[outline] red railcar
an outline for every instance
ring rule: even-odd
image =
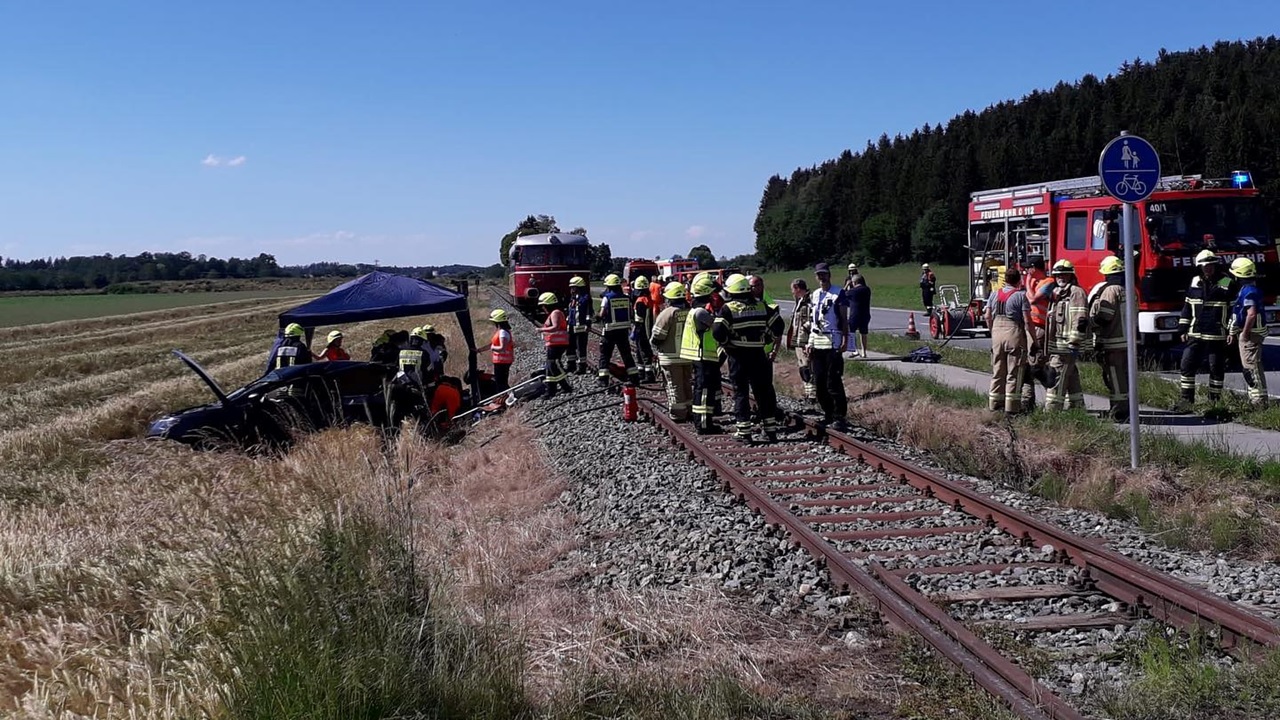
[[[1249,173],[1240,171],[1225,179],[1206,179],[1199,176],[1171,176],[1162,178],[1153,194],[1134,208],[1138,226],[1137,264],[1139,341],[1156,346],[1176,341],[1179,315],[1186,289],[1195,273],[1193,258],[1200,250],[1211,249],[1226,262],[1243,255],[1257,261],[1268,305],[1273,305],[1280,285],[1280,261],[1262,201]],[[1120,253],[1120,204],[1104,193],[1096,176],[1075,179],[974,192],[969,206],[970,300],[967,307],[950,308],[962,332],[982,332],[980,317],[982,302],[1005,267],[1021,265],[1029,255],[1042,255],[1047,267],[1064,258],[1074,263],[1080,283],[1087,288],[1102,279],[1097,268],[1104,257]],[[1268,309],[1265,319],[1275,333],[1280,316],[1275,309]],[[968,318],[959,316],[976,309]]]
[[[589,241],[585,236],[565,233],[550,233],[517,237],[509,252],[512,270],[510,277],[510,291],[520,308],[531,308],[536,306],[539,294],[552,291],[563,302],[568,295],[570,277],[577,275],[590,280],[588,251]]]

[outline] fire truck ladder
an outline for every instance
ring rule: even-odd
[[[1043,183],[1038,183],[970,193],[972,202],[977,203],[1000,200],[1012,197],[1027,197],[1049,193],[1085,196],[1103,193],[1100,179],[1097,175]],[[1186,184],[1193,180],[1202,180],[1201,175],[1174,175],[1161,177],[1157,185],[1157,189],[1172,190],[1185,188]]]

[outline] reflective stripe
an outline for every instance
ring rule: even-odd
[[[631,303],[628,298],[612,291],[606,291],[602,296],[602,312],[605,320],[603,330],[607,332],[612,330],[629,329],[632,321]]]
[[[710,314],[706,308],[700,307],[690,311],[685,321],[679,355],[683,359],[694,361],[706,360],[711,361],[718,360],[719,345],[713,336],[710,328],[700,334],[697,327],[697,319],[700,313]]]
[[[408,368],[417,368],[421,367],[423,352],[420,350],[405,349],[400,351],[398,361],[399,369],[407,373],[412,371]]]

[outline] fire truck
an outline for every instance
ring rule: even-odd
[[[1020,267],[1031,255],[1043,256],[1047,269],[1062,258],[1074,263],[1079,283],[1087,289],[1103,279],[1097,269],[1105,256],[1122,254],[1121,205],[1104,192],[1097,175],[1083,178],[972,192],[969,208],[968,248],[970,252],[968,302],[963,302],[956,286],[939,288],[939,303],[929,323],[934,336],[990,334],[984,323],[985,299],[993,288],[999,288],[1005,267]],[[1247,171],[1237,171],[1226,179],[1207,179],[1197,175],[1163,177],[1149,199],[1135,204],[1134,216],[1138,225],[1136,267],[1139,339],[1145,346],[1167,345],[1178,341],[1178,321],[1186,290],[1195,274],[1194,256],[1203,249],[1212,249],[1226,264],[1243,255],[1259,264],[1259,282],[1269,305],[1274,305],[1280,285],[1280,260],[1260,195]],[[1264,317],[1273,335],[1280,330],[1280,310],[1269,308]]]

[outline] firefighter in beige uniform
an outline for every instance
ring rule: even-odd
[[[1046,410],[1085,409],[1084,396],[1077,365],[1078,356],[1086,336],[1088,327],[1088,305],[1086,291],[1078,285],[1073,264],[1068,260],[1060,260],[1051,267],[1054,285],[1046,332],[1049,374],[1055,380],[1046,393]]]
[[[1240,281],[1241,287],[1232,307],[1228,338],[1228,345],[1238,341],[1244,379],[1248,388],[1248,396],[1251,403],[1256,406],[1266,405],[1269,398],[1266,383],[1265,370],[1262,360],[1262,344],[1268,333],[1268,327],[1265,321],[1265,301],[1262,293],[1256,284],[1257,269],[1254,261],[1247,258],[1237,258],[1230,264],[1230,273]]]
[[[992,378],[989,396],[989,409],[997,412],[1002,410],[1008,414],[1017,414],[1023,410],[1021,391],[1027,362],[1027,353],[1030,342],[1030,307],[1025,290],[1017,288],[1022,277],[1019,271],[1011,268],[1005,272],[1005,285],[999,290],[992,292],[987,301],[986,319],[991,331],[992,355]]]
[[[812,322],[812,310],[811,299],[806,281],[798,277],[790,282],[794,303],[793,312],[786,339],[786,348],[794,350],[802,382],[805,401],[810,404],[816,403],[816,388],[810,366],[810,350],[808,345]]]
[[[666,301],[666,306],[656,317],[650,335],[651,346],[656,354],[666,385],[669,412],[673,420],[682,421],[689,420],[692,401],[693,362],[682,357],[680,352],[684,334],[684,328],[689,311],[683,283],[671,282],[665,286],[662,294]]]
[[[1093,344],[1102,370],[1103,378],[1109,392],[1110,410],[1109,415],[1112,420],[1122,423],[1129,421],[1126,338],[1124,328],[1125,304],[1124,265],[1118,257],[1109,256],[1100,263],[1099,271],[1105,278],[1090,291],[1088,301],[1088,315],[1093,334]]]

